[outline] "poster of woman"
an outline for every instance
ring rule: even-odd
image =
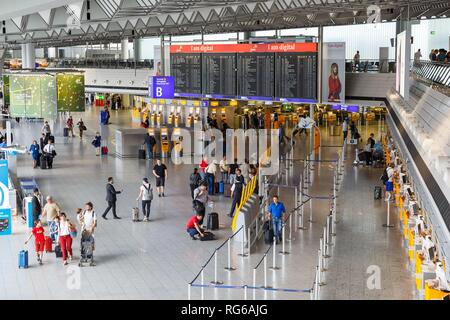
[[[342,87],[341,82],[339,78],[339,67],[337,63],[333,62],[331,66],[330,74],[328,80],[328,101],[333,102],[340,102],[341,98],[340,98]]]

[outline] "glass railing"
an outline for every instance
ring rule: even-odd
[[[383,60],[377,59],[372,59],[360,60],[359,62],[352,59],[353,60],[346,60],[346,72],[349,73],[367,72],[380,73],[395,73],[395,60],[391,60],[387,59]]]
[[[112,69],[153,69],[154,65],[154,59],[136,60],[130,59],[126,60],[102,58],[82,58],[78,59],[72,58],[62,58],[58,59],[45,59],[36,64],[38,67],[59,68],[69,68],[73,69],[80,68],[89,68]],[[8,59],[4,61],[4,69],[21,69],[21,63],[20,59],[16,59],[9,61]]]
[[[445,87],[450,88],[450,64],[443,63],[431,61],[417,61],[412,64],[412,70],[413,75],[419,77],[424,81],[431,85],[439,85]]]

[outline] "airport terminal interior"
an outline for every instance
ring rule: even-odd
[[[450,16],[449,0],[353,1],[260,0],[256,1],[38,0],[0,1],[0,263],[0,300],[450,300]]]

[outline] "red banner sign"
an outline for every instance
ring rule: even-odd
[[[186,44],[184,45],[174,45],[170,46],[170,53],[248,53],[257,52],[261,53],[284,52],[317,52],[317,43],[312,43],[277,43],[255,44],[215,44],[193,45]]]

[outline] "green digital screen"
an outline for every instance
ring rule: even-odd
[[[54,118],[56,115],[56,86],[55,77],[50,75],[11,75],[9,78],[10,104],[10,113],[12,117],[45,118]]]
[[[84,79],[84,75],[80,74],[61,73],[56,75],[57,87],[57,112],[85,112],[85,94]]]
[[[3,96],[5,106],[10,104],[10,100],[9,77],[8,75],[4,75],[3,78]]]

